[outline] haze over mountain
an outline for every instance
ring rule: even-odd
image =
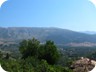
[[[96,34],[96,31],[82,31],[82,33],[91,34]]]
[[[51,40],[55,42],[57,44],[67,44],[70,43],[68,44],[79,43],[89,43],[87,44],[92,43],[96,43],[96,35],[92,35],[78,32],[73,31],[65,29],[56,28],[52,27],[48,28],[44,28],[40,27],[42,28],[38,27],[14,27],[2,28],[1,26],[0,31],[0,42],[1,44],[4,40],[5,42],[8,41],[16,41],[24,39],[32,39],[30,38],[34,37],[41,41],[42,42],[46,41],[47,40]]]

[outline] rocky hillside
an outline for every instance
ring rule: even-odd
[[[96,43],[96,36],[94,35],[86,34],[73,31],[64,29],[56,28],[43,28],[29,27],[14,27],[2,28],[1,26],[0,31],[0,43],[3,43],[7,41],[11,43],[14,43],[15,40],[15,42],[23,39],[29,39],[33,37],[34,37],[41,41],[42,42],[46,41],[47,40],[53,40],[55,43],[60,44],[64,44],[75,45],[71,43],[86,43],[86,42],[91,44],[92,45],[96,45],[96,44],[92,44],[95,43]]]

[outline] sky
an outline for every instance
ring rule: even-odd
[[[0,9],[0,27],[56,27],[60,28],[73,30],[76,31],[96,31],[96,7],[90,2],[88,1],[90,0],[8,0],[8,1],[4,3]]]

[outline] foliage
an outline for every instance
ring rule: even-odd
[[[41,47],[39,49],[39,59],[44,59],[50,64],[54,64],[58,61],[59,57],[59,54],[56,46],[55,46],[53,41],[45,41],[47,42],[43,45],[41,45]]]
[[[93,60],[96,60],[96,52],[94,52],[90,54],[89,53],[88,58],[89,58]]]
[[[40,44],[40,43],[37,39],[33,38],[32,40],[23,40],[20,44],[20,48],[19,48],[22,55],[22,59],[23,57],[24,59],[30,57],[28,56],[33,57],[40,59],[40,60],[44,59],[45,60],[50,64],[54,64],[58,61],[59,55],[58,50],[57,52],[57,47],[55,46],[53,41],[46,41],[46,43],[44,44]]]
[[[40,42],[36,39],[34,38],[30,40],[24,40],[20,43],[20,47],[19,48],[20,52],[22,55],[21,57],[17,58],[12,58],[11,55],[8,54],[7,53],[5,58],[2,58],[2,54],[0,51],[0,59],[1,57],[0,61],[2,65],[2,66],[6,71],[13,72],[72,72],[72,70],[67,67],[64,67],[60,65],[56,65],[56,64],[60,57],[59,51],[58,51],[56,46],[53,41],[46,41],[46,43],[44,44],[40,44]]]
[[[35,56],[33,57],[37,56],[38,49],[39,47],[39,43],[40,43],[37,39],[33,38],[32,40],[28,39],[30,40],[23,40],[20,44],[20,48],[19,49],[22,55],[22,58],[26,58],[30,56]]]

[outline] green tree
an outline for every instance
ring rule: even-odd
[[[37,39],[33,38],[34,39],[24,40],[20,43],[20,45],[19,49],[22,55],[22,59],[23,57],[24,59],[29,57],[30,56],[34,56],[34,57],[38,56],[37,53],[38,55],[38,51],[39,45],[40,43]]]
[[[38,58],[40,60],[44,59],[45,60],[50,64],[52,64],[52,65],[56,63],[59,58],[59,53],[56,46],[53,41],[46,41],[46,43],[45,44],[41,44],[40,46],[40,42],[36,39],[34,38],[31,40],[23,40],[20,44],[20,48],[19,48],[22,55],[22,59],[23,57],[24,59],[30,57],[30,56],[33,57]]]
[[[40,46],[39,51],[39,59],[44,59],[45,60],[50,64],[55,64],[59,58],[59,53],[56,46],[53,41],[46,41],[46,43],[45,44]]]

